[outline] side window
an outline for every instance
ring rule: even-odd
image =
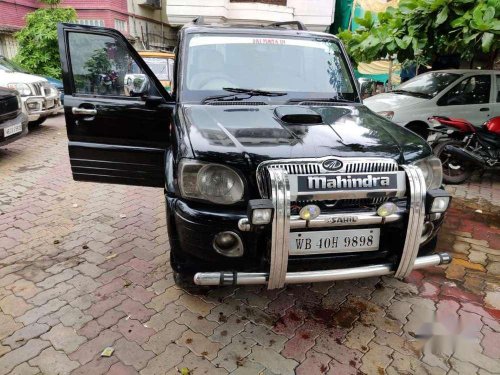
[[[142,70],[129,54],[127,47],[112,37],[98,34],[74,33],[69,33],[68,38],[70,55],[73,77],[73,82],[76,94],[85,94],[105,96],[114,96],[137,97],[147,94],[152,95],[159,95],[149,81]]]
[[[459,105],[482,104],[488,103],[490,98],[491,77],[488,75],[478,75],[469,77],[463,80],[440,99],[437,105]]]
[[[499,103],[500,103],[500,75],[496,75],[496,87],[497,91],[496,96],[496,102]]]

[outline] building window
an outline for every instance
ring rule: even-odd
[[[116,29],[122,32],[126,32],[127,30],[127,22],[119,19],[115,19],[115,29]]]
[[[273,5],[277,5],[286,6],[287,4],[287,0],[230,0],[231,3],[260,3]]]
[[[105,26],[104,21],[105,20],[97,19],[80,19],[76,21],[79,24],[93,26],[99,26],[103,27]]]

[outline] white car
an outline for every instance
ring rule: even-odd
[[[12,64],[6,58],[0,57],[0,87],[5,87],[19,91],[22,102],[22,110],[28,118],[29,123],[35,125],[41,124],[48,116],[57,114],[61,107],[60,99],[58,90],[49,83],[45,78],[39,76],[18,72],[16,66]]]
[[[400,85],[393,91],[376,95],[362,101],[368,108],[402,126],[408,128],[426,139],[432,125],[427,119],[431,116],[442,116],[466,119],[474,125],[479,126],[489,119],[500,115],[500,72],[492,70],[444,70],[430,72],[419,75]]]

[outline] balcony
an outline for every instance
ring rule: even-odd
[[[142,6],[140,7],[148,8],[154,10],[158,10],[162,8],[161,0],[142,0],[138,5]]]

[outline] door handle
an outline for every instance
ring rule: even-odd
[[[77,107],[72,107],[72,113],[75,115],[94,116],[97,114],[97,110],[96,109],[92,109]]]
[[[481,108],[480,109],[481,112],[489,111],[489,108],[485,107]]]

